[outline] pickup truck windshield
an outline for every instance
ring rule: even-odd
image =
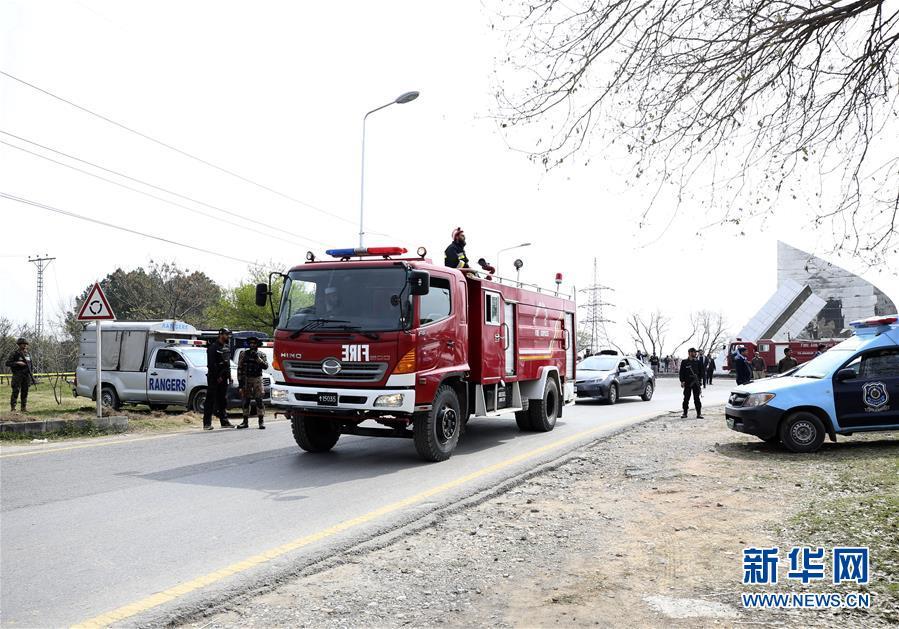
[[[369,332],[401,330],[404,316],[407,321],[411,310],[411,299],[405,271],[402,267],[377,268],[303,269],[290,272],[284,286],[278,328],[291,331],[356,330]]]

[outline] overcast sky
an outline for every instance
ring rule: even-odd
[[[366,225],[368,244],[424,245],[439,259],[455,225],[465,227],[471,257],[494,259],[499,249],[527,241],[535,246],[503,255],[499,265],[508,272],[516,255],[524,260],[523,280],[550,285],[555,271],[580,288],[592,283],[592,258],[598,258],[601,282],[614,287],[612,318],[622,321],[629,312],[663,308],[681,328],[693,309],[721,310],[736,332],[776,288],[776,240],[816,253],[828,252],[832,236],[805,228],[803,206],[785,204],[775,217],[744,227],[745,236],[720,227],[696,233],[709,220],[699,208],[682,207],[675,217],[672,199],[661,198],[643,230],[636,225],[645,200],[642,189],[628,186],[625,161],[615,155],[547,173],[510,147],[494,121],[493,73],[504,42],[489,28],[490,16],[479,2],[153,2],[1,0],[0,5],[0,69],[37,86],[317,208],[294,202],[188,159],[0,75],[0,130],[253,219],[264,236],[158,201],[0,144],[0,191],[151,234],[244,259],[299,264],[306,251],[357,244],[361,121],[363,114],[408,90],[421,90],[420,99],[372,114],[367,128]],[[35,273],[26,256],[47,253],[56,257],[47,272],[46,307],[48,318],[89,283],[120,266],[127,269],[162,259],[203,271],[227,286],[246,275],[246,264],[176,247],[0,198],[3,232],[0,256],[0,313],[22,323],[34,320]],[[827,258],[861,274],[899,301],[899,259],[889,271],[860,269],[853,260]],[[0,140],[111,177],[2,133]],[[221,216],[214,209],[169,197],[196,210]],[[283,226],[280,239],[264,226]]]

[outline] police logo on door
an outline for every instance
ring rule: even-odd
[[[863,384],[863,401],[865,405],[866,411],[877,412],[882,410],[886,410],[886,406],[890,400],[885,383],[879,382],[871,382]]]

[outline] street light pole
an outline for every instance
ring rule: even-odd
[[[497,274],[500,273],[499,269],[500,267],[499,262],[499,258],[501,253],[516,249],[525,247],[532,246],[533,243],[528,242],[517,245],[512,246],[499,250],[495,259],[495,265],[497,269]]]
[[[369,115],[394,104],[404,104],[415,100],[419,95],[418,90],[404,93],[392,101],[367,112],[363,118],[361,166],[360,197],[359,241],[359,248],[364,248],[364,197],[365,175],[365,151],[366,123]]]

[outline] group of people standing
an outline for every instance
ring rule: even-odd
[[[213,430],[212,419],[213,415],[219,418],[221,427],[243,429],[248,428],[251,406],[255,402],[259,429],[265,429],[263,395],[263,374],[268,365],[266,355],[259,351],[259,338],[251,337],[247,339],[248,349],[241,354],[237,371],[239,391],[243,401],[243,422],[236,427],[227,420],[227,392],[232,382],[230,341],[231,331],[227,328],[221,328],[217,338],[207,345],[207,389],[203,417],[203,426],[205,430]]]
[[[662,358],[658,357],[655,353],[650,354],[637,349],[636,356],[637,359],[649,364],[655,374],[662,373],[680,373],[681,360],[675,356],[667,355]],[[712,383],[715,369],[717,365],[714,357],[710,355],[706,356],[703,350],[697,350],[697,355],[696,359],[700,363],[697,367],[701,376],[701,386],[705,386]]]

